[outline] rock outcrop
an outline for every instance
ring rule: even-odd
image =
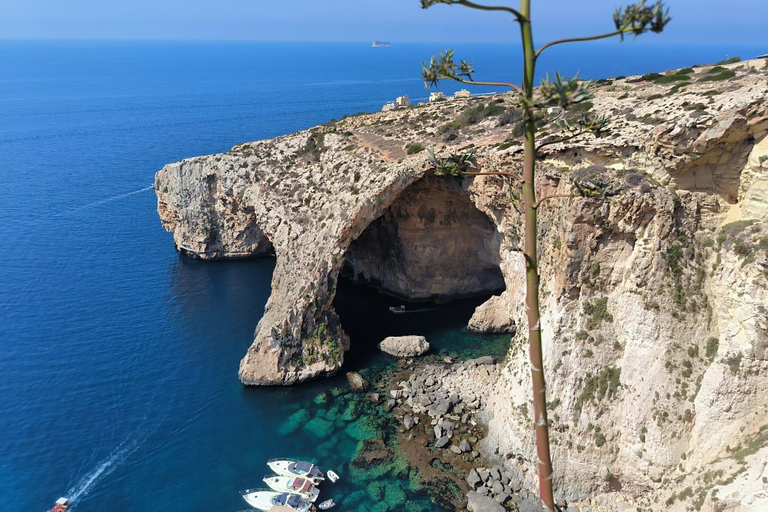
[[[538,168],[538,194],[569,194],[573,179],[602,181],[623,192],[607,201],[578,198],[547,201],[540,211],[540,255],[542,320],[558,490],[569,501],[618,490],[637,507],[652,507],[652,499],[671,500],[668,507],[713,506],[712,488],[730,486],[723,464],[764,456],[762,427],[768,414],[766,389],[768,334],[768,192],[768,71],[755,61],[728,66],[737,76],[715,81],[708,67],[685,70],[686,82],[666,84],[634,77],[608,80],[599,85],[591,108],[612,118],[606,136],[545,147]],[[521,152],[514,111],[501,96],[444,102],[350,118],[272,140],[240,144],[227,154],[198,157],[166,166],[155,178],[159,212],[178,249],[200,259],[276,255],[271,295],[239,374],[245,384],[287,384],[338,371],[350,342],[340,325],[332,303],[340,271],[397,297],[440,300],[481,293],[500,293],[478,309],[469,326],[483,332],[512,332],[524,324],[520,221],[513,190],[504,178],[489,176],[447,182],[430,176],[425,154],[415,140],[440,152],[474,150],[483,171],[514,170],[520,165]],[[482,409],[488,432],[483,449],[526,483],[534,481],[530,419],[525,416],[530,393],[524,328],[519,328]],[[759,481],[729,492],[759,500]],[[736,455],[744,446],[756,447],[757,453]]]
[[[425,337],[413,335],[411,336],[395,336],[387,337],[378,344],[379,349],[388,354],[397,357],[413,357],[422,355],[428,351],[430,346]]]

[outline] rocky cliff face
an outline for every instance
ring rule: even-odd
[[[558,489],[569,500],[618,489],[637,506],[654,508],[653,498],[668,502],[666,507],[715,506],[712,488],[732,489],[716,503],[745,508],[766,502],[761,475],[733,491],[727,477],[751,457],[766,457],[760,427],[768,421],[767,372],[768,218],[768,71],[754,61],[730,66],[736,77],[705,67],[677,72],[687,78],[671,83],[633,77],[600,83],[591,108],[613,117],[608,136],[548,147],[538,168],[539,194],[570,192],[572,178],[606,181],[623,193],[607,202],[578,198],[547,201],[540,211],[541,274],[544,342]],[[166,166],[156,177],[158,210],[178,249],[199,258],[246,257],[273,253],[277,260],[270,297],[252,346],[240,364],[240,379],[247,384],[280,384],[296,382],[339,370],[349,343],[331,304],[340,270],[398,297],[441,299],[505,289],[478,309],[469,326],[482,332],[511,331],[523,320],[523,263],[518,249],[521,220],[508,182],[496,176],[443,182],[427,176],[426,155],[414,142],[443,151],[476,150],[482,170],[515,170],[521,159],[515,109],[498,97],[448,101],[346,119],[272,140],[238,145],[227,154],[198,157]],[[532,464],[511,464],[533,458],[528,371],[523,332],[515,336],[484,410],[489,432],[484,448],[530,482]],[[738,452],[751,446],[757,454]]]

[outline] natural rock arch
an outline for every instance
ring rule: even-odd
[[[407,188],[380,217],[370,224],[360,236],[351,243],[346,253],[343,274],[356,282],[375,287],[381,292],[395,297],[413,301],[430,300],[439,302],[496,292],[505,289],[504,277],[499,267],[501,238],[492,221],[473,204],[467,192],[459,180],[425,177]]]

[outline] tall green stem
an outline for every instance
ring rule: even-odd
[[[535,120],[532,108],[533,88],[536,58],[533,40],[530,13],[530,0],[521,0],[520,5],[521,18],[520,23],[524,55],[524,71],[522,92],[525,98],[524,127],[525,136],[522,192],[524,208],[524,253],[526,268],[526,305],[529,334],[529,352],[533,394],[533,402],[540,494],[543,510],[554,511],[555,507],[552,483],[553,474],[550,451],[546,405],[546,388],[543,369],[543,358],[539,303],[539,281],[537,247],[537,216],[534,177],[536,148],[535,143]]]

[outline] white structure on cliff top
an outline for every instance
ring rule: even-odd
[[[406,95],[401,96],[396,98],[395,102],[396,106],[401,107],[406,107],[410,105],[409,98],[406,93]]]
[[[429,102],[431,102],[445,100],[446,98],[444,93],[440,91],[436,91],[438,92],[431,92],[429,98]]]
[[[471,95],[469,91],[465,89],[463,89],[456,92],[453,97],[456,99],[463,98],[469,98]]]

